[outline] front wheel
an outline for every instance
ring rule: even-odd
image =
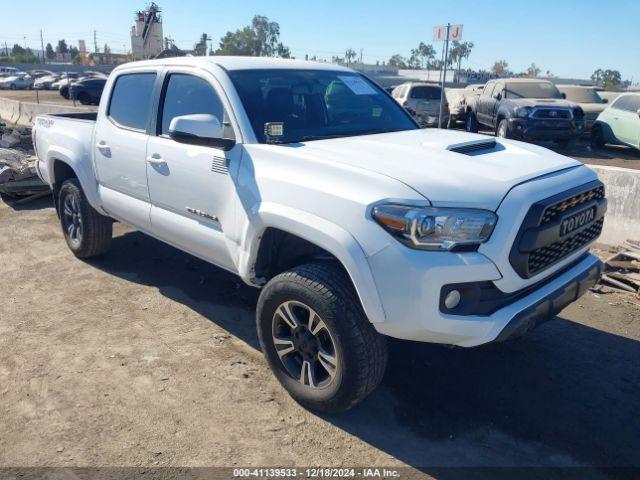
[[[339,266],[328,263],[311,263],[296,267],[273,278],[264,288],[259,298],[257,312],[257,326],[260,343],[268,363],[278,380],[294,399],[311,410],[335,413],[346,410],[357,404],[376,388],[384,375],[387,359],[386,339],[376,331],[365,316],[349,278]]]
[[[59,215],[64,237],[69,247],[76,257],[84,259],[94,257],[104,253],[111,247],[113,219],[100,215],[88,202],[78,180],[73,178],[64,182],[61,187],[58,198]]]
[[[592,148],[600,149],[604,147],[605,143],[604,135],[602,129],[602,127],[598,125],[594,125],[591,132],[590,144]]]
[[[497,129],[496,136],[500,138],[507,138],[505,139],[511,138],[511,134],[509,129],[508,120],[504,119],[500,121],[500,122]]]
[[[563,139],[561,140],[556,140],[555,144],[556,143],[560,149],[566,150],[571,149],[575,146],[577,142],[576,139]]]
[[[91,100],[87,94],[83,92],[78,95],[78,101],[83,105],[87,105],[91,104]]]
[[[477,133],[479,128],[478,122],[476,116],[473,112],[469,112],[466,119],[465,126],[465,130],[468,132],[473,133]]]

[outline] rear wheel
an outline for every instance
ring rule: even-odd
[[[312,263],[296,267],[273,278],[264,288],[259,298],[257,312],[257,326],[260,343],[266,358],[277,379],[294,399],[309,409],[326,412],[339,412],[349,409],[367,396],[380,383],[386,367],[387,355],[386,338],[377,333],[364,314],[348,276],[336,265],[328,263]]]
[[[467,115],[465,126],[466,131],[472,133],[477,133],[479,128],[478,122],[474,112],[470,111]]]
[[[112,219],[99,214],[89,203],[77,179],[73,178],[65,181],[60,188],[58,201],[59,215],[64,237],[69,247],[77,258],[90,258],[105,253],[110,247],[112,239]]]

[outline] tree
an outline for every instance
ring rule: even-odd
[[[345,52],[345,60],[347,64],[350,64],[357,56],[357,55],[356,51],[352,48],[348,48]]]
[[[388,65],[393,68],[402,69],[406,69],[407,67],[406,59],[399,54],[394,54],[388,61]]]
[[[534,78],[536,77],[540,74],[541,70],[535,63],[533,63],[527,68],[526,75],[526,76],[530,78]]]
[[[457,67],[457,74],[458,82],[460,77],[461,63],[463,59],[468,59],[472,50],[474,46],[474,42],[465,42],[453,41],[450,50],[449,58],[452,64],[456,63]]]
[[[61,40],[59,40],[57,45],[56,48],[56,52],[61,54],[68,53],[69,51],[68,47],[65,40],[63,39]]]
[[[51,44],[52,43],[47,43],[46,47],[45,48],[45,55],[48,60],[53,60],[55,57],[55,53]]]
[[[409,68],[413,68],[418,69],[423,68],[427,69],[432,68],[432,64],[434,57],[435,59],[436,52],[433,46],[425,43],[421,41],[417,48],[411,50],[411,56],[409,57],[408,64]]]
[[[496,75],[501,75],[505,74],[509,72],[508,67],[508,62],[505,60],[499,60],[495,61],[493,66],[491,70],[492,73]]]
[[[591,79],[601,86],[605,88],[614,88],[622,83],[621,75],[618,70],[612,70],[608,69],[604,70],[598,69],[591,75]]]
[[[12,52],[12,56],[20,56],[25,55],[26,52],[25,49],[18,44],[17,43],[13,45]]]
[[[279,23],[270,21],[266,16],[256,15],[252,20],[251,25],[245,27],[234,32],[228,31],[220,40],[219,47],[215,54],[222,55],[263,56],[275,56],[290,57],[290,49],[279,41],[280,30]]]

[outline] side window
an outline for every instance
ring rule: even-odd
[[[108,116],[121,126],[140,130],[144,130],[147,126],[148,117],[151,109],[153,87],[156,77],[156,73],[137,73],[135,74],[123,74],[117,78],[112,93],[108,111]]]
[[[491,96],[494,88],[495,87],[495,83],[489,82],[491,83],[487,83],[484,88],[483,93],[484,96]]]
[[[209,114],[215,116],[223,126],[225,138],[234,138],[233,130],[226,116],[222,102],[212,86],[206,80],[192,75],[175,73],[170,75],[165,87],[164,100],[162,106],[160,135],[168,135],[171,121],[174,117],[192,114]]]
[[[492,97],[497,99],[498,94],[502,93],[504,86],[503,84],[496,84],[495,88],[493,92]]]
[[[634,95],[625,95],[617,98],[612,105],[611,108],[627,111],[633,112],[637,112],[640,107],[640,96]]]

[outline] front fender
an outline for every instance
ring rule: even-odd
[[[310,213],[275,203],[263,202],[256,211],[251,214],[242,235],[242,247],[240,252],[238,269],[241,277],[248,282],[255,276],[254,267],[263,231],[269,227],[276,228],[298,236],[324,249],[336,257],[345,268],[351,279],[367,317],[373,323],[385,322],[385,315],[374,279],[364,252],[362,248],[351,234],[340,226]]]

